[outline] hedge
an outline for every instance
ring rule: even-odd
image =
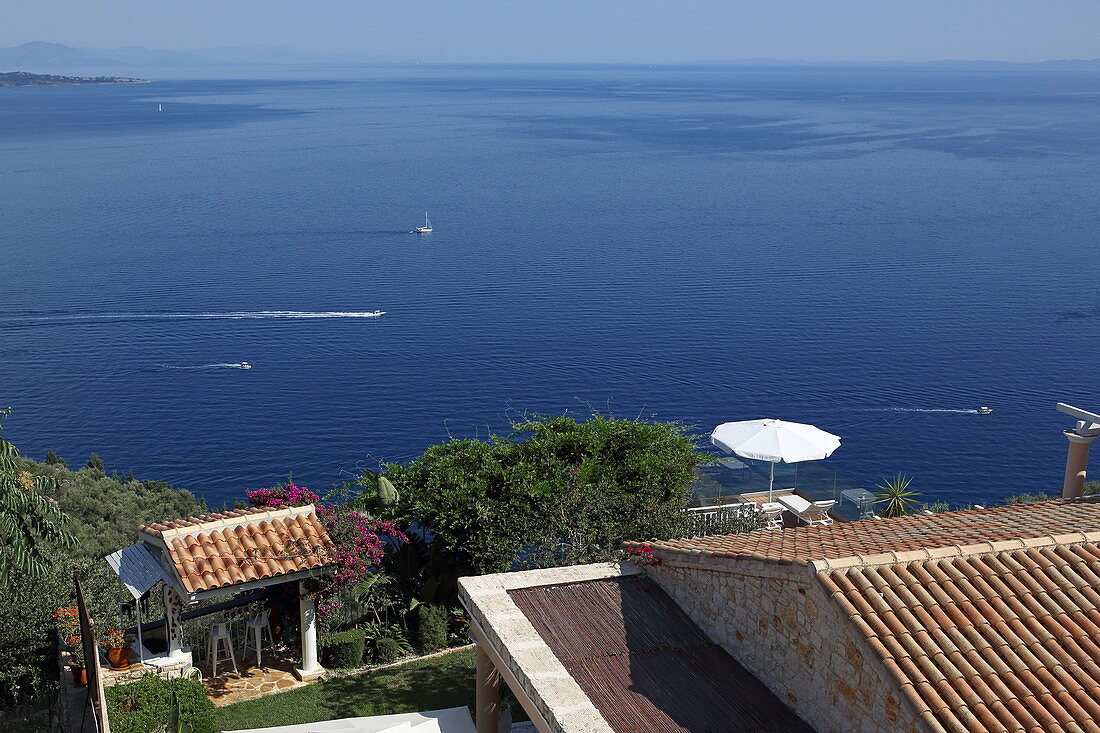
[[[336,669],[346,669],[360,666],[363,658],[365,642],[364,632],[360,629],[352,629],[327,636],[322,642],[322,661],[325,666]]]
[[[169,718],[172,705],[172,691],[176,692],[180,708],[180,719],[190,725],[194,733],[221,733],[215,718],[215,706],[206,696],[202,683],[196,680],[179,679],[165,680],[149,675],[135,682],[108,687],[105,692],[111,729],[113,733],[147,733],[164,729],[165,723]]]

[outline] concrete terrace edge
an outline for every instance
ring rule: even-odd
[[[587,565],[468,577],[459,579],[459,598],[490,648],[490,656],[499,658],[508,669],[499,671],[510,673],[522,689],[513,691],[518,695],[525,694],[538,710],[549,728],[560,733],[614,733],[614,731],[509,595],[511,590],[541,586],[567,584],[640,574],[640,568],[629,564],[601,563]]]

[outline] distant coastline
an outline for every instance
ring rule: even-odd
[[[104,76],[87,77],[81,76],[68,76],[31,73],[27,72],[17,71],[0,73],[0,87],[21,86],[52,86],[86,84],[145,83],[149,83],[148,80],[126,77]]]

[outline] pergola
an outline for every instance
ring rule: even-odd
[[[138,527],[138,542],[105,558],[138,604],[160,584],[165,612],[167,652],[148,656],[142,650],[142,662],[166,670],[185,669],[192,665],[191,650],[184,648],[182,618],[185,608],[206,600],[249,592],[280,584],[298,583],[302,651],[300,668],[295,670],[300,679],[314,678],[324,672],[318,661],[315,603],[303,586],[306,579],[325,573],[333,545],[325,527],[319,522],[313,505],[272,509],[241,509]],[[142,621],[137,622],[139,649],[143,649],[141,635]]]

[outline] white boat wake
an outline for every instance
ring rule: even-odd
[[[887,407],[881,408],[865,408],[865,411],[878,412],[895,412],[918,413],[937,413],[960,414],[981,414],[978,409],[944,409],[922,408]]]
[[[241,369],[247,369],[252,367],[243,365],[247,362],[241,362],[239,363],[215,363],[199,365],[174,365],[160,364],[159,367],[164,369],[183,370],[203,370],[224,368]]]
[[[10,323],[31,323],[35,324],[124,321],[167,320],[228,320],[251,319],[332,319],[375,318],[385,315],[385,311],[380,310],[363,312],[353,311],[324,311],[320,312],[279,310],[280,311],[250,311],[171,313],[116,313],[82,314],[47,316],[14,316],[0,319]]]

